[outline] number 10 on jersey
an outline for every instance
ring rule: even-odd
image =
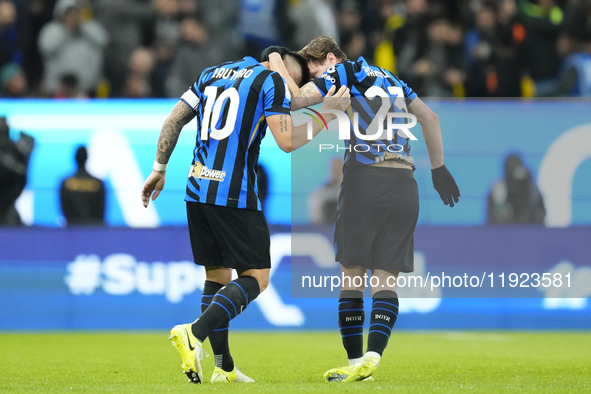
[[[204,89],[205,105],[203,112],[203,120],[201,130],[201,140],[208,140],[208,135],[217,140],[222,140],[230,136],[234,129],[236,123],[240,99],[238,92],[234,87],[226,89],[218,96],[218,87],[212,86],[208,86]],[[217,130],[216,125],[220,122],[220,118],[224,126]]]

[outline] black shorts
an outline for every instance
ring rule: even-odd
[[[270,235],[267,223],[263,213],[255,210],[234,208],[194,202],[187,202],[187,213],[191,245],[195,264],[206,266],[220,266],[239,270],[250,269],[263,269],[271,267],[270,256]]]
[[[418,218],[419,208],[418,188],[412,170],[393,168],[364,166],[353,171],[345,177],[339,196],[339,204],[336,217],[335,234],[336,261],[347,267],[361,266],[370,269],[396,270],[403,272],[412,272],[414,267],[414,232]]]

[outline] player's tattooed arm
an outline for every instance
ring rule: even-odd
[[[292,135],[292,122],[291,115],[285,114],[278,114],[269,116],[266,120],[270,130],[274,137],[280,149],[286,152],[291,152],[292,148],[292,143],[291,139]]]
[[[195,115],[192,109],[181,100],[175,106],[165,121],[160,133],[157,147],[156,162],[162,164],[167,164],[174,149],[183,126],[190,122]],[[159,170],[154,166],[153,170],[146,180],[141,192],[142,203],[144,207],[148,207],[150,200],[155,200],[163,189],[165,185],[165,170]]]
[[[281,114],[279,117],[280,133],[284,133],[289,131],[290,129],[289,125],[288,124],[288,120],[290,120],[287,115]]]
[[[318,103],[322,101],[322,94],[313,82],[309,82],[300,88],[300,89],[294,101],[293,99],[291,109],[295,110],[313,105]]]
[[[195,114],[191,108],[180,100],[175,106],[166,120],[161,130],[158,141],[156,160],[158,163],[167,164],[178,140],[182,127],[188,123],[194,118]]]

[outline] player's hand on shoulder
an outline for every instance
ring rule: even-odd
[[[454,207],[454,202],[457,203],[459,202],[460,192],[458,187],[453,177],[444,164],[442,166],[432,170],[432,177],[434,188],[436,189],[445,205],[449,205],[450,207]]]
[[[335,94],[336,87],[334,84],[329,90],[326,95],[325,97],[350,97],[350,90],[347,86],[343,85],[339,88],[339,89]]]
[[[350,105],[350,89],[346,86],[341,86],[338,91],[334,85],[328,90],[323,102],[322,109],[332,109],[336,110],[345,111]]]
[[[157,171],[153,170],[146,180],[142,189],[141,194],[142,202],[143,206],[147,208],[150,201],[150,196],[153,202],[157,198],[164,187],[165,183],[165,176],[166,172],[162,171]]]

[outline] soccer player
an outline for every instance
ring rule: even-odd
[[[242,312],[268,286],[270,266],[270,234],[258,194],[256,173],[260,144],[268,125],[279,147],[288,153],[308,142],[305,125],[293,130],[290,115],[290,95],[284,80],[279,74],[268,69],[268,62],[260,63],[250,56],[238,61],[225,63],[204,70],[197,80],[182,96],[164,123],[159,136],[155,162],[141,192],[143,205],[147,208],[150,198],[155,201],[164,187],[167,164],[177,142],[180,131],[192,118],[197,117],[197,139],[187,183],[185,197],[191,245],[195,263],[205,266],[206,276],[201,302],[202,314],[194,323],[177,325],[171,331],[172,342],[181,355],[183,372],[189,377],[189,382],[201,383],[203,379],[201,365],[203,341],[209,337],[215,357],[215,367],[211,382],[254,382],[235,367],[228,345],[228,322]],[[288,75],[299,83],[309,79],[305,60],[296,53],[287,53],[284,57]],[[345,99],[331,101],[332,108],[339,109],[348,106],[348,90],[344,87],[334,94]],[[238,278],[232,281],[232,268],[238,272]],[[326,95],[333,96],[335,88]],[[313,133],[321,131],[318,125]]]
[[[392,139],[362,140],[351,131],[350,139],[345,141],[344,176],[339,197],[335,229],[336,261],[340,263],[345,279],[341,289],[338,306],[338,318],[342,339],[349,361],[349,366],[329,370],[324,375],[325,381],[356,381],[370,378],[377,368],[397,318],[399,304],[395,283],[399,272],[413,272],[414,235],[419,209],[418,189],[413,174],[414,166],[408,137],[397,131]],[[301,100],[315,102],[335,87],[347,86],[356,100],[352,100],[352,110],[358,113],[360,123],[370,124],[377,112],[374,104],[369,104],[367,99],[386,97],[385,104],[392,105],[389,97],[396,98],[392,107],[397,112],[412,112],[421,125],[431,164],[433,183],[443,202],[451,207],[459,201],[460,193],[454,179],[444,164],[441,130],[438,117],[406,84],[389,71],[369,65],[363,57],[351,62],[331,37],[318,37],[299,52],[307,60],[311,77],[316,78],[299,89],[289,78],[277,53],[269,54],[270,67],[285,76],[294,96],[301,97],[293,103],[301,106]],[[363,298],[364,282],[351,280],[362,276],[368,271],[379,280],[379,286],[370,288],[373,297],[366,354],[363,353],[363,332],[365,316]],[[362,145],[368,146],[361,149],[354,148]]]

